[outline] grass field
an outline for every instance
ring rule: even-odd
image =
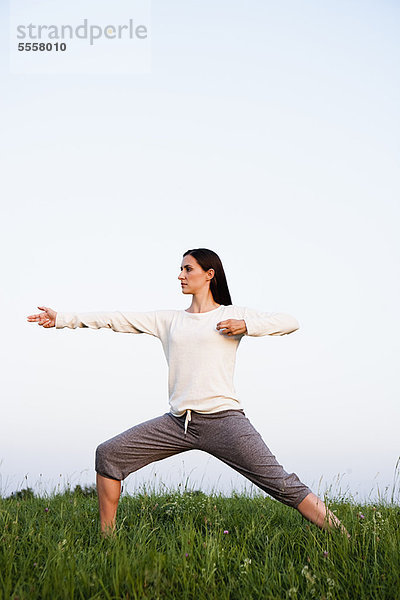
[[[198,600],[225,599],[339,599],[391,600],[400,599],[400,507],[389,503],[364,506],[340,500],[327,502],[343,522],[352,536],[350,540],[338,532],[324,532],[305,521],[298,512],[264,496],[234,495],[230,497],[204,494],[200,492],[140,493],[122,498],[118,512],[118,529],[115,539],[103,540],[99,533],[96,498],[92,489],[77,489],[41,499],[24,490],[9,498],[0,500],[0,597],[5,600],[66,599],[194,599]]]

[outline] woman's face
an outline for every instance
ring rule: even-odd
[[[195,294],[201,291],[205,287],[209,287],[209,282],[214,274],[214,269],[209,269],[208,271],[204,271],[195,258],[190,255],[183,257],[181,265],[181,272],[178,278],[180,280],[181,284],[182,293],[187,294]]]

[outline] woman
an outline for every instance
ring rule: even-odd
[[[170,412],[135,426],[99,445],[96,451],[96,472],[101,528],[104,535],[114,531],[122,480],[135,471],[152,462],[192,449],[199,449],[210,453],[232,467],[274,498],[297,509],[305,518],[322,528],[340,528],[342,532],[347,533],[337,518],[311,490],[301,482],[295,473],[288,474],[275,458],[245,415],[233,387],[233,375],[237,348],[243,336],[284,335],[299,329],[298,322],[291,316],[280,313],[265,313],[232,305],[231,299],[222,263],[216,253],[206,248],[187,250],[183,256],[179,278],[183,294],[192,296],[191,306],[186,310],[164,310],[141,313],[58,313],[47,307],[37,307],[44,312],[27,317],[28,321],[37,323],[45,328],[107,327],[119,332],[151,334],[161,340],[169,367],[169,392]]]

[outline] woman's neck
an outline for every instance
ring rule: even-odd
[[[221,305],[217,303],[216,304],[210,291],[207,293],[202,295],[200,294],[193,295],[192,300],[191,306],[187,310],[187,312],[196,313],[208,312],[217,308]]]

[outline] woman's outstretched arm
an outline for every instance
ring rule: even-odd
[[[159,337],[159,326],[158,319],[162,311],[140,312],[103,312],[75,313],[57,312],[47,307],[37,307],[45,312],[26,317],[31,322],[36,322],[46,328],[53,327],[60,329],[65,327],[73,329],[78,328],[90,328],[95,329],[104,328],[108,328],[117,332],[130,333],[147,333],[154,336]]]

